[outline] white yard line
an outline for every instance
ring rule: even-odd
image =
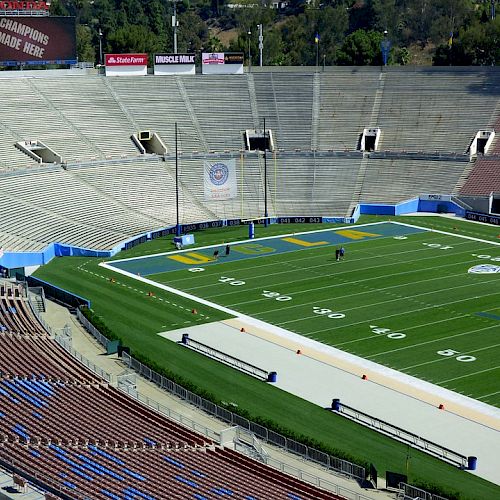
[[[447,400],[485,416],[500,420],[500,410],[487,404],[403,373],[393,369],[382,366],[374,362],[321,343],[307,337],[257,319],[191,294],[117,268],[113,267],[113,263],[144,258],[150,258],[151,256],[136,257],[100,263],[99,266],[131,278],[218,310],[236,317],[233,321],[239,321],[249,326],[264,330],[294,343],[298,346],[310,348],[317,352],[326,353],[364,370],[379,374],[383,377],[394,380],[410,389],[421,390],[427,394],[439,397]],[[387,223],[385,222],[377,222],[358,226],[348,226],[296,233],[246,240],[237,243],[252,242],[286,237],[297,235],[366,227]],[[500,247],[500,243],[480,239],[398,222],[390,221],[392,223],[427,231],[483,243]],[[411,311],[412,313],[462,302],[464,300],[460,300]],[[212,245],[192,249],[197,250],[216,247],[221,245]],[[369,320],[372,322],[398,315],[391,315]],[[155,256],[169,255],[183,252],[166,252]],[[367,322],[363,321],[351,325]]]

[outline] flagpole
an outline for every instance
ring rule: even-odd
[[[318,71],[319,65],[319,48],[320,36],[318,32],[316,32],[314,42],[315,40],[316,48],[316,71]]]
[[[175,170],[176,192],[176,236],[179,237],[181,233],[179,221],[179,197],[178,174],[178,139],[177,126],[177,122],[175,122]]]
[[[265,219],[264,224],[266,228],[268,225],[268,219],[267,196],[267,157],[266,153],[267,149],[267,145],[266,128],[265,117],[263,118],[264,130],[264,208],[265,214],[264,212]]]

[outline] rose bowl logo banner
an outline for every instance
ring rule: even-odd
[[[235,159],[230,160],[215,162],[204,161],[204,185],[205,201],[211,201],[226,200],[234,198],[237,196],[237,185]]]
[[[482,265],[478,265],[471,267],[468,271],[468,273],[479,274],[483,274],[500,273],[500,266],[491,264],[480,264]]]
[[[224,53],[202,53],[202,63],[203,65],[220,64],[225,64],[225,60]]]
[[[105,66],[147,66],[148,62],[148,54],[105,54]]]

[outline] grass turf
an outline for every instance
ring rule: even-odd
[[[500,329],[499,283],[500,274],[472,274],[467,272],[471,266],[500,259],[500,248],[487,243],[469,240],[433,232],[406,235],[405,240],[389,238],[361,241],[346,245],[348,257],[345,261],[336,262],[330,245],[251,259],[221,262],[203,267],[204,272],[191,273],[186,269],[147,276],[153,280],[171,286],[322,342],[499,407],[500,345],[497,340]],[[278,239],[262,241],[262,249],[275,250],[282,241]],[[377,232],[377,226],[367,226],[369,231]]]
[[[491,499],[500,497],[500,487],[454,468],[411,449],[411,459],[407,461],[408,447],[377,434],[271,386],[266,385],[157,336],[157,332],[177,328],[180,322],[183,326],[221,319],[226,315],[162,291],[155,290],[155,298],[148,296],[149,287],[121,275],[114,284],[109,280],[117,274],[98,267],[98,259],[72,258],[60,258],[39,269],[35,276],[92,300],[92,307],[133,352],[141,353],[156,363],[183,376],[187,380],[216,395],[219,399],[236,404],[259,416],[277,421],[287,428],[333,447],[374,463],[380,474],[387,470],[408,473],[410,481],[419,479],[438,484],[453,491],[460,491],[463,498]],[[416,220],[409,218],[410,223],[448,230],[494,241],[498,234],[498,229],[456,221],[420,217]],[[247,228],[239,228],[207,230],[196,234],[198,245],[219,244],[225,241],[234,241],[246,238]],[[118,259],[171,250],[170,238],[152,241],[119,254]],[[307,227],[275,226],[257,229],[257,236],[269,236],[281,233],[315,229],[309,224]],[[382,219],[374,217],[363,217],[359,222],[372,222]],[[200,314],[195,317],[190,312],[195,306]]]

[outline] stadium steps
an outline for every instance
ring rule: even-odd
[[[100,184],[93,184],[89,182],[83,177],[78,174],[79,170],[75,169],[73,170],[68,170],[68,174],[77,178],[81,182],[97,193],[102,197],[106,199],[111,203],[120,207],[127,212],[129,216],[136,215],[143,218],[145,214],[138,210],[135,205],[131,204],[127,204],[123,202],[121,198],[116,196],[112,196],[107,193],[101,188]],[[158,227],[162,227],[165,225],[165,221],[158,218],[149,214],[148,217],[153,225],[158,225]]]
[[[258,130],[259,126],[259,114],[257,100],[256,95],[254,78],[252,73],[248,73],[247,76],[248,91],[250,100],[250,106],[252,115],[253,123],[253,128]]]
[[[312,113],[311,150],[318,150],[318,139],[319,117],[319,113],[321,97],[321,82],[319,74],[315,73],[313,77],[313,94],[312,101],[313,99]]]
[[[111,95],[115,101],[117,106],[119,107],[126,116],[132,125],[136,132],[139,132],[140,128],[136,122],[134,116],[130,113],[125,104],[117,95],[114,90],[110,83],[108,78],[103,78],[102,80],[108,91]]]
[[[182,79],[175,75],[175,80],[180,93],[184,102],[187,112],[195,130],[198,138],[201,143],[203,150],[207,152],[210,150],[209,146],[201,127],[196,113],[191,103],[190,98],[183,83]]]
[[[451,191],[452,194],[456,194],[460,193],[470,175],[473,170],[475,165],[475,161],[472,161],[467,164],[458,180],[455,186]]]
[[[72,122],[66,118],[62,112],[58,109],[50,99],[33,81],[33,79],[26,79],[26,80],[34,94],[38,96],[54,113],[58,115],[62,126],[69,129],[95,154],[104,154],[93,143],[81,134],[79,132],[74,126]],[[46,144],[57,153],[63,157],[64,162],[66,159],[66,149],[70,146],[70,142],[67,136],[63,136],[60,140],[52,140]],[[75,144],[71,144],[76,150],[81,151],[81,150],[77,141]],[[64,146],[64,150],[60,148]]]

